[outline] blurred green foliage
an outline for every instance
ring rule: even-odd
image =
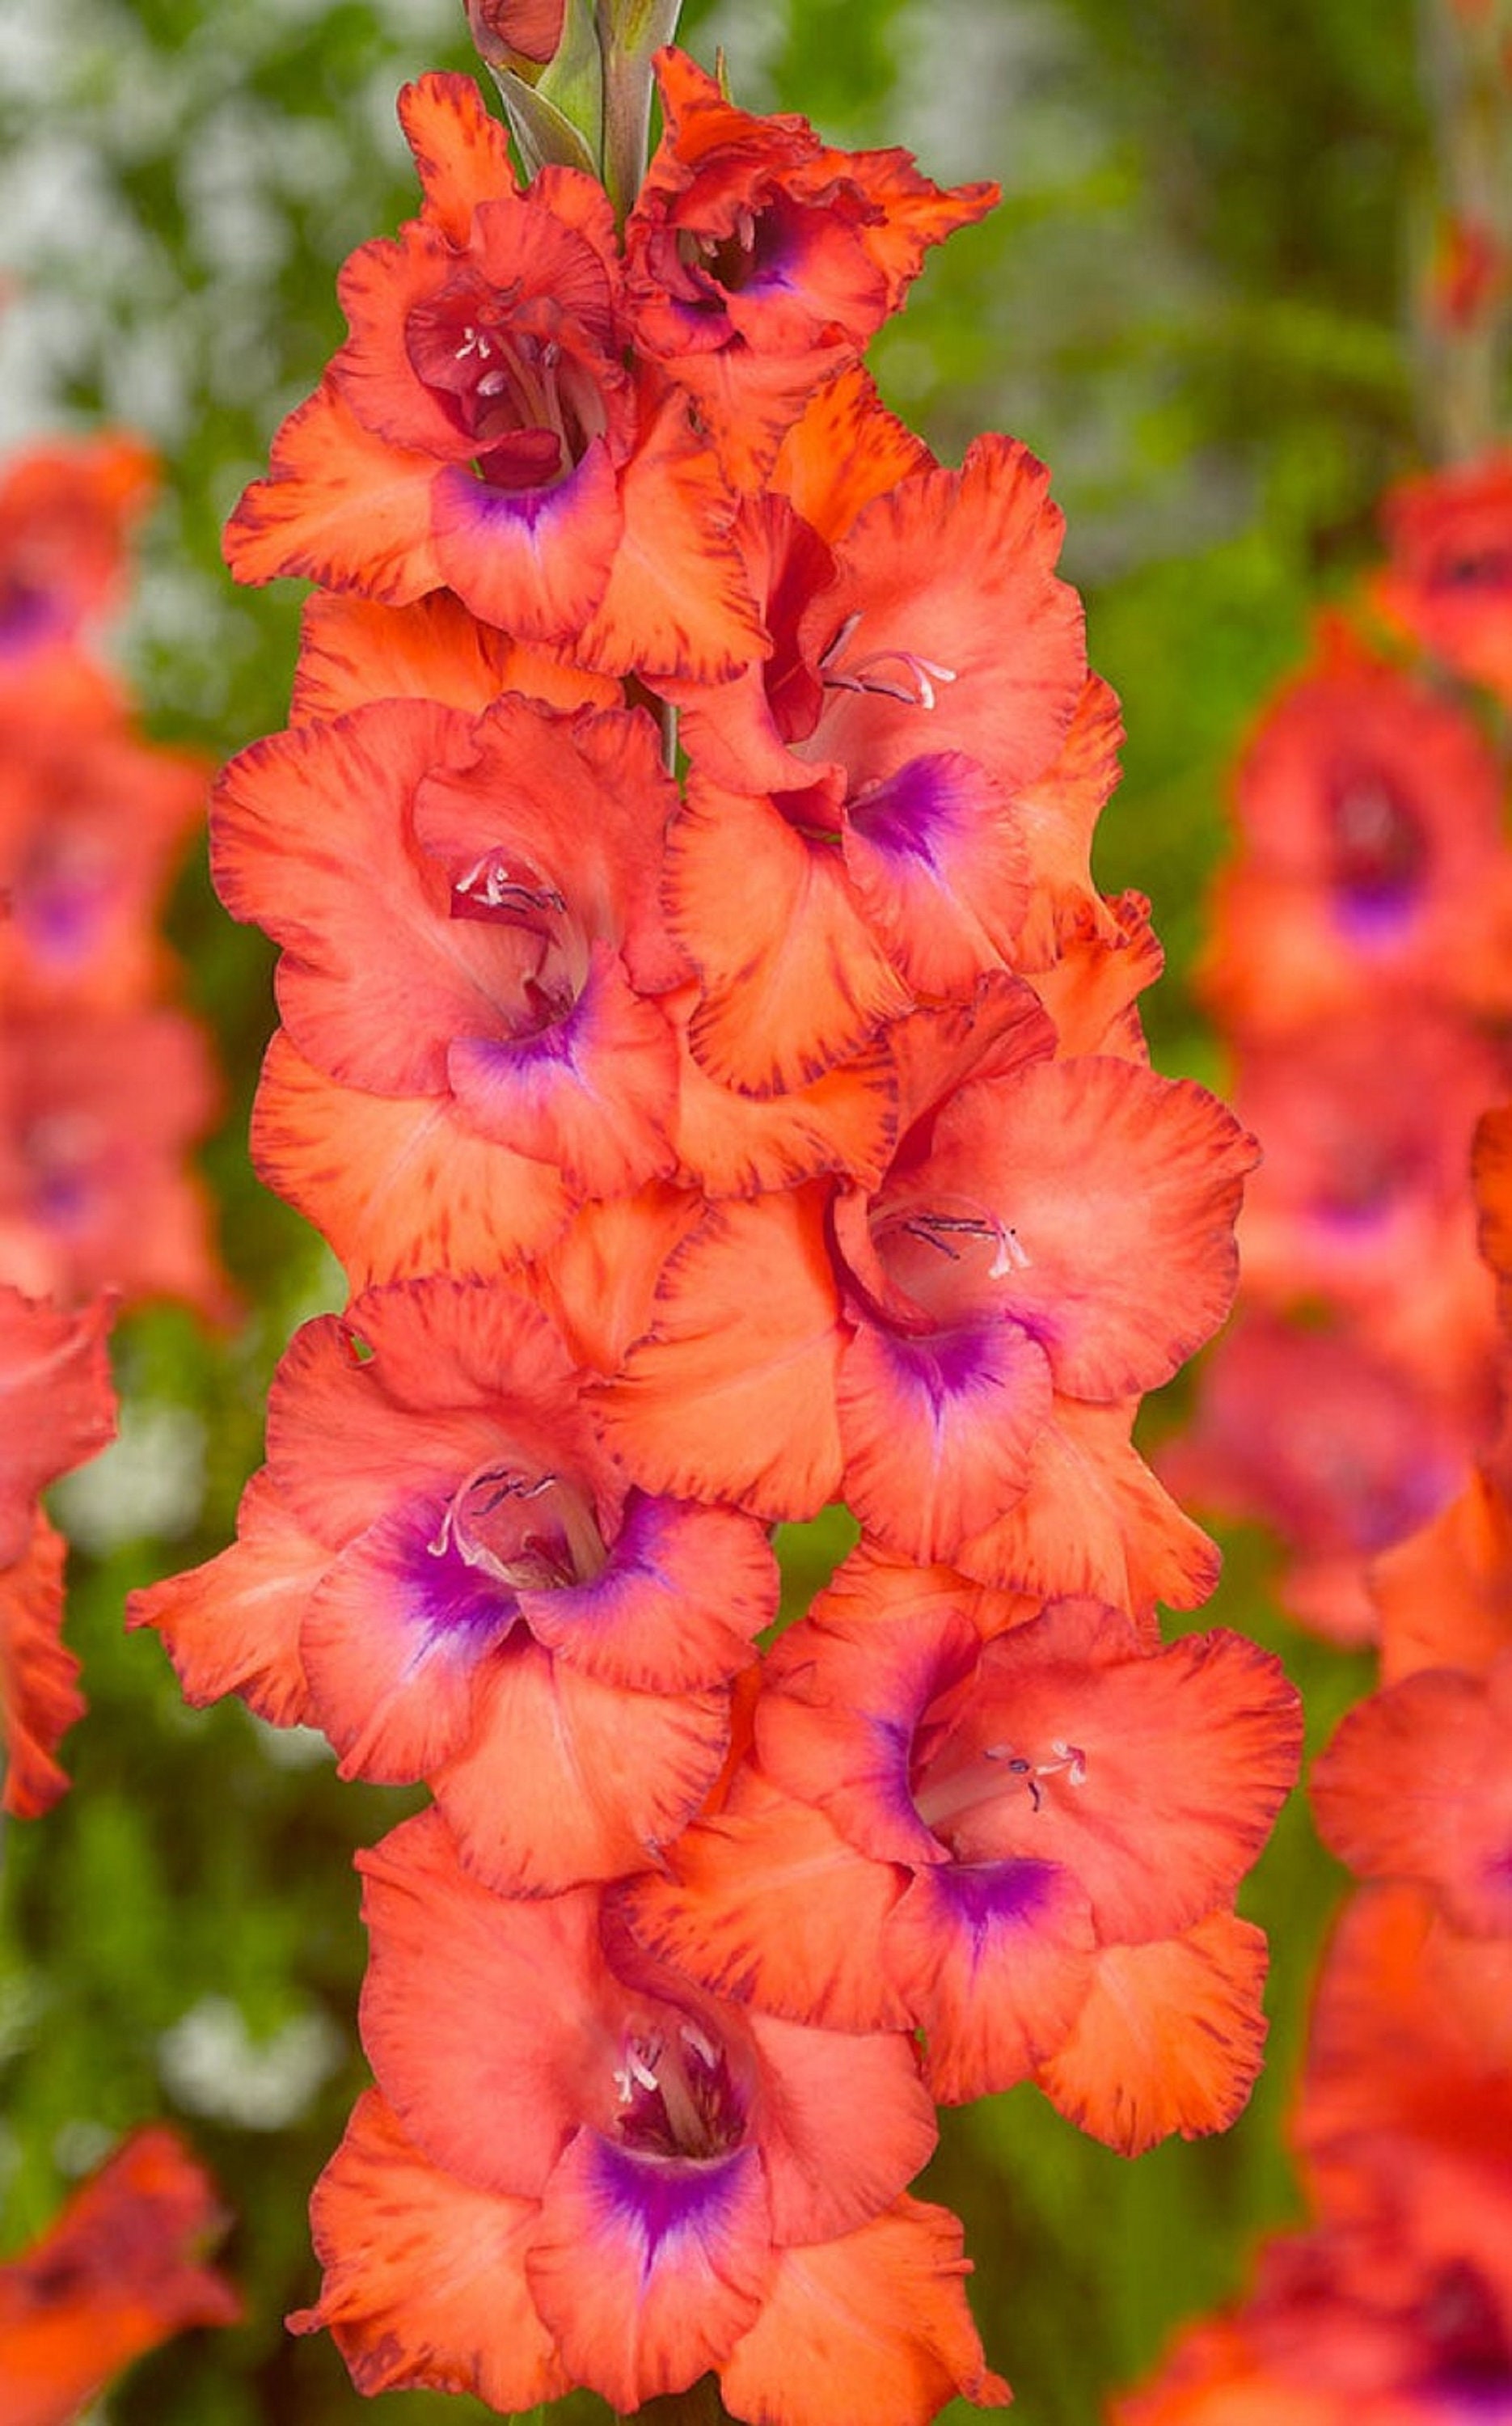
[[[1161,1066],[1215,1076],[1215,1057],[1186,990],[1233,752],[1270,684],[1299,655],[1311,611],[1370,551],[1375,499],[1418,450],[1405,335],[1406,267],[1429,170],[1408,0],[688,0],[684,39],[706,60],[722,45],[740,100],[806,111],[836,141],[909,144],[938,178],[998,177],[1003,207],[937,257],[875,361],[889,397],[950,457],[982,426],[1014,429],[1053,463],[1097,664],[1124,697],[1128,773],[1102,823],[1101,881],[1150,892],[1172,963],[1148,1021]],[[122,1485],[80,1490],[71,1624],[91,1706],[67,1748],[76,1789],[45,1823],[9,1833],[0,1929],[0,2155],[8,2246],[25,2239],[112,2136],[149,2112],[181,2113],[224,2186],[249,2322],[166,2350],[110,2399],[118,2426],[347,2426],[367,2414],[327,2340],[291,2341],[280,2319],[314,2292],[304,2201],[362,2077],[352,2023],[362,1952],[348,1856],[408,1806],[281,1749],[236,1706],[186,1712],[156,1642],[121,1629],[126,1590],[222,1546],[259,1440],[268,1373],[294,1322],[336,1297],[330,1259],[248,1173],[245,1118],[271,1011],[266,950],[217,911],[201,862],[180,886],[172,931],[228,1070],[227,1120],[206,1156],[247,1322],[218,1340],[168,1311],[123,1326],[118,1369],[138,1436],[177,1441],[183,1487],[169,1519]],[[152,729],[224,756],[284,719],[298,600],[235,590],[219,568],[219,524],[342,333],[333,276],[345,252],[414,206],[392,97],[407,74],[471,64],[461,9],[431,0],[60,0],[45,15],[0,7],[0,242],[19,298],[0,326],[0,433],[103,416],[144,429],[167,464],[125,650]],[[1254,2235],[1290,2210],[1280,2119],[1331,1880],[1299,1807],[1288,1816],[1248,1897],[1276,1937],[1274,2065],[1242,2127],[1222,2143],[1171,2146],[1133,2166],[1081,2139],[1028,2090],[950,2117],[927,2187],[966,2216],[989,2355],[1016,2381],[1021,2426],[1086,2426],[1182,2315],[1238,2288]],[[1243,1540],[1212,1611],[1281,1647],[1320,1737],[1362,1683],[1361,1667],[1301,1642],[1270,1615],[1263,1546]],[[379,2407],[396,2421],[481,2415],[473,2403],[390,2395]],[[787,1543],[791,1612],[835,1544]]]

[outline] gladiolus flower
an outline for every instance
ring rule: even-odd
[[[386,1098],[450,1098],[469,1129],[559,1172],[578,1195],[623,1191],[672,1168],[677,1059],[675,1033],[654,998],[684,978],[686,967],[661,923],[655,896],[661,832],[675,794],[659,766],[654,729],[643,712],[557,714],[510,694],[478,720],[422,698],[378,702],[253,745],[224,774],[214,820],[213,866],[233,914],[256,919],[287,948],[278,977],[280,1005],[294,1046],[330,1079]]]
[[[581,1402],[582,1377],[546,1319],[523,1297],[431,1279],[365,1293],[348,1313],[306,1326],[284,1361],[270,1404],[267,1468],[248,1493],[241,1541],[204,1569],[136,1596],[132,1622],[160,1628],[191,1698],[203,1700],[243,1682],[256,1700],[321,1726],[341,1753],[344,1773],[396,1782],[429,1779],[473,1868],[505,1892],[547,1890],[635,1868],[696,1811],[720,1771],[728,1739],[729,1684],[777,1609],[777,1569],[760,1528],[747,1517],[629,1490],[597,1447]]]
[[[591,1889],[522,1903],[489,1895],[459,1869],[439,1816],[426,1813],[361,1858],[372,1949],[362,2023],[380,2094],[365,2101],[314,2198],[315,2232],[328,2272],[320,2303],[294,2326],[330,2325],[364,2391],[417,2383],[469,2389],[511,2411],[583,2383],[626,2412],[717,2369],[733,2415],[812,2426],[830,2415],[840,2382],[886,2426],[923,2426],[950,2391],[989,2402],[1006,2390],[986,2372],[961,2294],[958,2242],[948,2220],[901,2194],[934,2142],[933,2115],[906,2037],[812,2031],[720,2004],[607,1926]],[[818,2337],[817,2383],[804,2382],[810,2336]],[[449,1954],[437,1969],[438,1925]]]
[[[796,116],[754,117],[730,103],[714,78],[680,51],[666,48],[655,60],[666,129],[626,228],[626,281],[635,345],[693,397],[736,487],[755,488],[785,431],[817,386],[852,364],[884,319],[898,309],[928,246],[985,214],[999,198],[996,186],[977,185],[944,192],[920,174],[903,151],[849,154],[826,147],[805,121]]]
[[[1512,697],[1512,453],[1498,450],[1474,461],[1405,481],[1389,495],[1383,513],[1391,559],[1373,585],[1373,600],[1391,623],[1452,669],[1492,688],[1504,701]]]
[[[1231,2119],[1259,2067],[1259,1939],[1219,1910],[1256,1854],[1296,1771],[1298,1704],[1275,1661],[1237,1636],[1214,1634],[1151,1650],[1124,1615],[1091,1603],[1059,1602],[984,1644],[962,1598],[912,1600],[917,1582],[901,1570],[851,1603],[843,1567],[832,1589],[769,1656],[755,1721],[756,1772],[669,1854],[669,1876],[626,1889],[629,1911],[649,1943],[722,1993],[831,2028],[921,2026],[934,2094],[951,2103],[1034,2076],[1088,2128],[1132,2150],[1172,2129],[1213,2129]]]
[[[644,410],[623,361],[624,333],[613,215],[603,188],[581,171],[547,168],[523,196],[516,187],[505,137],[467,78],[430,74],[404,90],[399,113],[426,190],[422,218],[353,254],[339,285],[351,333],[315,394],[288,419],[274,445],[271,476],[249,489],[227,528],[227,558],[240,579],[296,573],[396,606],[449,587],[475,614],[523,639],[566,642],[608,669],[726,675],[763,647],[726,528],[730,508],[712,459],[677,396]],[[690,575],[701,598],[696,633],[684,615]]]
[[[66,2426],[118,2370],[172,2336],[193,2326],[233,2324],[242,2313],[239,2297],[225,2279],[201,2262],[197,2252],[220,2223],[212,2186],[169,2128],[150,2127],[134,2134],[72,2197],[55,2223],[34,2248],[0,2267],[0,2426]]]

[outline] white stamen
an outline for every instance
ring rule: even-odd
[[[1022,1270],[1030,1268],[1031,1258],[1020,1240],[1016,1230],[1011,1225],[1000,1224],[997,1231],[998,1246],[989,1271],[989,1277],[994,1279],[1005,1277],[1010,1272]]]

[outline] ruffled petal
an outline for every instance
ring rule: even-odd
[[[466,247],[471,231],[473,211],[482,202],[516,191],[505,127],[489,114],[472,77],[432,72],[403,87],[398,99],[398,116],[424,188],[426,218],[457,248]]]
[[[435,2163],[475,2188],[515,2197],[538,2198],[579,2123],[587,2095],[613,2103],[613,2066],[620,2061],[618,2023],[621,1996],[607,1971],[599,1943],[599,1896],[587,1890],[539,1900],[506,1900],[467,1873],[441,1814],[430,1809],[402,1823],[374,1849],[358,1853],[371,1950],[361,2007],[362,2040],[381,2092],[407,2137]]]
[[[748,2144],[715,2159],[681,2161],[644,2155],[584,2129],[569,2147],[548,2184],[526,2264],[531,2293],[572,2375],[628,2415],[657,2395],[682,2390],[724,2360],[759,2313],[774,2269],[764,2184],[756,2149]]]
[[[721,1690],[676,1695],[620,1691],[528,1642],[507,1644],[478,1678],[472,1736],[466,1747],[436,1770],[429,1780],[469,1868],[502,1895],[537,1895],[626,1875],[655,1860],[694,1817],[718,1776],[729,1739],[729,1693]]]
[[[1216,1585],[1221,1561],[1216,1545],[1182,1510],[1140,1457],[1129,1439],[1135,1405],[1092,1406],[1055,1397],[1051,1416],[1033,1444],[1028,1482],[1021,1497],[981,1532],[959,1544],[952,1556],[963,1573],[989,1584],[1044,1599],[1083,1593],[1138,1614],[1158,1600],[1182,1610],[1202,1605]]]
[[[870,2426],[926,2426],[957,2393],[985,2407],[1009,2402],[1008,2386],[987,2369],[963,2289],[971,2263],[962,2256],[962,2227],[947,2211],[904,2197],[893,2209],[842,2239],[782,2252],[760,2320],[720,2370],[723,2399],[733,2417],[763,2421],[761,2426],[828,2426],[836,2417],[864,2418]]]
[[[683,398],[673,394],[647,412],[635,451],[623,473],[619,500],[622,521],[618,547],[598,608],[573,645],[584,663],[619,675],[638,671],[651,681],[673,676],[704,684],[721,682],[767,654],[768,642],[730,527],[733,507],[713,454],[691,429]]]
[[[1216,1913],[1174,1938],[1143,1945],[1102,1948],[1096,1956],[1091,1989],[1067,2040],[1037,2075],[1037,2083],[1066,2118],[1127,2156],[1138,2156],[1175,2131],[1188,2139],[1226,2129],[1238,2118],[1260,2070],[1267,2027],[1261,2002],[1267,1965],[1264,1933],[1230,1913]]]
[[[423,860],[409,833],[410,802],[428,768],[466,744],[470,723],[457,712],[426,701],[375,703],[330,724],[303,725],[251,746],[224,770],[214,813],[212,857],[217,889],[233,916],[258,923],[285,948],[277,984],[284,1024],[299,1052],[335,1079],[392,1095],[441,1092],[446,1085],[446,1047],[457,1032],[507,1033],[519,990],[519,956],[499,926],[452,917],[450,892],[442,869]]]
[[[789,498],[801,519],[831,545],[846,532],[864,507],[914,473],[935,468],[928,445],[882,403],[872,377],[858,364],[816,389],[785,436],[771,475],[771,488]]]
[[[829,1173],[875,1188],[884,1174],[896,1139],[896,1088],[893,1061],[884,1036],[807,1086],[761,1098],[721,1084],[707,1074],[687,1044],[687,1025],[698,998],[691,987],[668,1008],[681,1041],[676,1142],[683,1176],[707,1199],[774,1192]]]
[[[958,2103],[1008,2088],[1031,2074],[1061,2046],[1086,1997],[1092,1975],[1093,1929],[1086,1899],[1072,1876],[1050,1863],[1026,1860],[919,1869],[885,1925],[884,1952],[888,1972],[926,2038],[925,2078],[940,2103]]]
[[[233,1691],[271,1725],[316,1724],[300,1656],[299,1630],[311,1596],[330,1564],[331,1546],[305,1529],[265,1468],[251,1478],[240,1502],[237,1541],[209,1562],[129,1595],[126,1621],[129,1627],[151,1626],[160,1635],[190,1706],[202,1707]]]
[[[695,1056],[715,1079],[762,1096],[807,1085],[861,1048],[883,1022],[910,1007],[908,991],[866,925],[837,851],[796,832],[774,800],[747,797],[695,777],[668,836],[666,887],[668,924],[699,969],[702,999],[687,1029]]]
[[[321,1230],[356,1287],[442,1270],[458,1278],[491,1279],[504,1268],[543,1252],[568,1222],[573,1201],[559,1173],[472,1128],[450,1095],[381,1096],[340,1085],[306,1061],[280,1028],[269,1043],[253,1111],[250,1152],[260,1177]]]
[[[335,590],[358,591],[393,605],[405,605],[443,585],[445,577],[432,539],[432,489],[438,466],[432,454],[391,445],[364,429],[328,374],[316,391],[287,418],[273,442],[270,475],[249,485],[226,525],[224,545],[227,563],[237,580],[255,585],[280,575],[300,575]]]
[[[413,2388],[473,2394],[501,2412],[518,2411],[570,2390],[572,2382],[535,2308],[525,2277],[524,2254],[540,2214],[538,2201],[473,2188],[433,2165],[410,2143],[381,2098],[370,2091],[358,2101],[342,2143],[316,2184],[312,2202],[312,2236],[325,2272],[319,2302],[288,2320],[296,2334],[329,2328],[362,2394]]]
[[[838,1302],[824,1239],[825,1189],[811,1186],[747,1205],[718,1205],[668,1260],[648,1336],[630,1351],[620,1374],[593,1393],[598,1418],[614,1454],[644,1487],[678,1496],[730,1501],[767,1519],[805,1521],[836,1496],[842,1464],[834,1399],[842,1331]]]
[[[668,1852],[664,1876],[639,1879],[621,1893],[635,1932],[649,1947],[716,1992],[780,2014],[845,2032],[905,2028],[908,2011],[885,1975],[881,1955],[883,1927],[904,1880],[890,1865],[870,1862],[846,1843],[825,1815],[748,1777],[738,1788],[738,1805],[690,1830]]]
[[[507,690],[564,712],[584,705],[603,709],[621,706],[621,686],[615,680],[567,664],[554,652],[529,645],[475,618],[450,591],[437,590],[405,607],[387,606],[364,598],[314,592],[304,605],[290,722],[326,721],[380,698],[427,698],[477,717]]]

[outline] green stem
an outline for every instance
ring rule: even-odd
[[[598,17],[603,66],[603,181],[621,226],[637,195],[648,161],[652,86],[651,58],[656,50],[674,37],[682,0],[598,0]]]

